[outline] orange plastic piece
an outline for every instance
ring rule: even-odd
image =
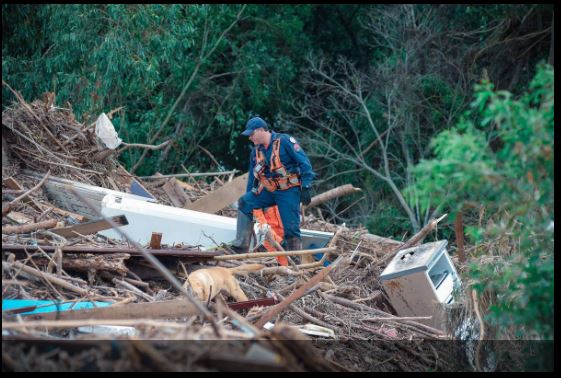
[[[280,244],[284,237],[284,230],[281,219],[279,211],[277,205],[264,209],[255,209],[253,213],[256,220],[259,224],[267,224],[270,226],[271,232],[275,240]],[[280,265],[284,266],[288,266],[288,261],[286,256],[275,256]],[[268,252],[276,251],[276,249],[269,241],[265,241],[263,245]]]

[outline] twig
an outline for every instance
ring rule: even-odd
[[[138,288],[127,282],[123,280],[120,280],[116,278],[113,278],[112,281],[115,285],[118,285],[123,287],[131,291],[137,295],[138,295],[150,302],[151,302],[155,301],[153,297],[143,292]]]
[[[125,146],[117,152],[121,153],[124,151],[129,148],[143,148],[151,150],[158,150],[168,145],[168,144],[173,141],[170,139],[158,145],[151,145],[136,143],[130,143],[122,142],[121,145]]]

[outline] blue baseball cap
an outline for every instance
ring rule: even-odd
[[[268,131],[268,126],[267,124],[262,118],[258,117],[254,117],[249,120],[246,124],[246,130],[241,134],[245,136],[250,136],[255,130],[260,128],[264,128]]]

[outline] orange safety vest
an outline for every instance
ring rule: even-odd
[[[265,155],[257,148],[255,149],[256,153],[256,161],[254,171],[254,176],[259,180],[259,186],[251,191],[258,195],[264,188],[270,192],[277,190],[285,190],[302,184],[298,174],[294,173],[288,173],[285,168],[280,159],[280,139],[275,139],[273,142],[273,149],[270,161],[270,171],[281,176],[270,178],[265,177]]]
[[[273,206],[266,209],[254,209],[253,213],[256,219],[259,224],[267,224],[271,227],[271,232],[275,240],[280,244],[284,237],[284,230],[280,216],[277,206]],[[275,256],[280,265],[284,266],[288,266],[288,261],[286,256]],[[272,252],[277,250],[269,241],[265,241],[263,245],[267,251]]]

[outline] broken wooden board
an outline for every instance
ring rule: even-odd
[[[186,300],[159,301],[146,303],[136,303],[91,309],[42,313],[26,315],[22,315],[23,319],[42,320],[73,320],[96,319],[131,319],[148,318],[152,319],[161,318],[180,318],[193,316],[198,313],[194,305],[189,302]]]
[[[248,173],[242,175],[237,177],[230,182],[226,184],[193,203],[189,206],[189,210],[198,211],[213,214],[238,200],[246,191],[247,187]]]
[[[70,187],[87,199],[91,201],[96,208],[101,212],[101,202],[107,194],[113,194],[125,198],[131,198],[143,201],[156,202],[149,198],[103,188],[91,185],[81,183],[56,177],[49,177],[44,185],[45,191],[49,200],[57,206],[65,210],[70,211],[89,218],[94,219],[98,218],[98,214],[93,210],[78,197],[71,192]],[[37,173],[24,169],[23,173],[32,177],[38,177]]]
[[[78,236],[78,234],[85,235],[96,233],[96,232],[112,228],[112,225],[107,220],[101,219],[71,226],[67,227],[52,229],[51,232],[66,238]],[[121,215],[110,218],[113,222],[120,226],[128,225],[128,221],[124,215]]]
[[[24,224],[33,222],[33,219],[30,218],[24,214],[19,212],[13,211],[9,212],[6,217],[11,220],[19,224]]]
[[[150,244],[151,245],[149,245],[151,249],[161,249],[161,245],[162,233],[154,232],[153,232],[151,237]]]
[[[185,193],[179,184],[178,184],[176,179],[172,177],[168,180],[166,182],[163,186],[165,192],[171,201],[176,207],[185,208],[189,208],[191,204],[189,197]]]
[[[54,213],[67,217],[70,217],[75,219],[79,222],[84,222],[88,220],[90,218],[78,214],[55,207],[49,203],[46,204],[42,206],[46,209],[49,209]]]

